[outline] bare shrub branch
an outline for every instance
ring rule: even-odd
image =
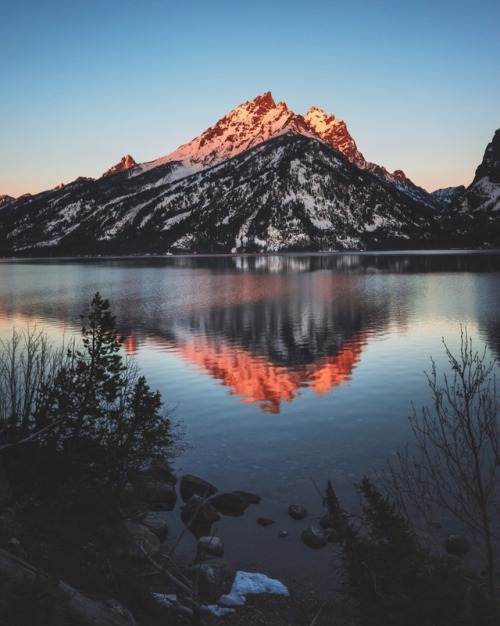
[[[440,512],[446,512],[468,529],[480,547],[484,556],[491,599],[496,599],[495,577],[497,572],[500,535],[500,402],[497,392],[494,370],[495,362],[487,362],[486,349],[481,353],[475,350],[466,330],[462,328],[460,351],[456,357],[442,340],[451,371],[439,377],[434,359],[430,375],[426,373],[433,400],[432,405],[423,407],[419,413],[415,408],[410,418],[415,445],[398,451],[396,463],[390,465],[388,471],[391,489],[406,512],[412,507],[421,513],[428,524],[432,525]]]

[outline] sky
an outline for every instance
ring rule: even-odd
[[[500,2],[496,0],[418,0],[318,0],[314,2],[298,0],[175,0],[0,0],[0,194],[18,195],[43,191],[82,176],[98,177],[128,153],[139,163],[162,157],[194,138],[235,107],[268,91],[296,113],[304,113],[313,105],[343,119],[365,158],[392,171],[400,168],[417,184],[429,190],[470,183],[495,130],[500,127]]]

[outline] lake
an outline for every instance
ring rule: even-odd
[[[223,517],[212,530],[224,540],[228,561],[279,578],[289,585],[322,585],[333,573],[333,547],[316,552],[300,543],[300,532],[323,513],[320,493],[331,478],[342,501],[351,509],[358,507],[353,483],[381,468],[409,438],[408,414],[431,399],[423,371],[430,371],[432,355],[440,372],[447,368],[442,339],[456,351],[463,326],[480,351],[485,347],[490,358],[500,360],[500,252],[439,252],[245,256],[190,256],[72,260],[0,260],[0,337],[8,338],[13,327],[42,327],[56,342],[77,332],[93,295],[97,291],[110,300],[127,353],[136,358],[150,385],[160,391],[167,406],[183,424],[189,449],[177,461],[178,474],[193,473],[213,482],[220,490],[244,489],[261,495],[261,504],[250,506],[242,518]],[[288,517],[286,508],[294,502],[306,506],[310,516],[300,523]],[[195,541],[190,535],[180,545],[180,557],[187,560],[193,556]],[[178,509],[168,513],[173,538],[182,530]],[[254,521],[260,516],[274,519],[277,524],[263,529]],[[284,540],[277,536],[282,528],[290,533]]]

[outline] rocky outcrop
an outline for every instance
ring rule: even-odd
[[[102,178],[108,177],[125,171],[130,169],[136,166],[137,164],[134,159],[129,155],[125,155],[127,156],[122,157],[121,161],[110,168],[102,175]]]
[[[14,201],[15,199],[14,197],[7,195],[0,195],[0,208],[4,207],[3,206],[8,204]]]
[[[475,176],[472,185],[487,177],[491,183],[496,183],[500,184],[500,129],[497,129],[492,140],[487,147],[482,162],[476,170]]]
[[[466,192],[466,198],[467,208],[469,212],[487,214],[494,217],[498,227],[500,207],[500,128],[495,133],[493,138],[486,148],[482,162],[477,168],[473,182],[468,188]]]
[[[344,121],[316,107],[311,107],[304,117],[308,125],[318,137],[329,144],[335,149],[344,154],[351,161],[361,167],[366,162],[364,157],[358,149],[356,143],[350,134]]]
[[[487,147],[482,161],[476,170],[474,179],[470,186],[465,189],[459,187],[446,190],[439,190],[432,195],[436,196],[440,194],[446,203],[446,195],[450,200],[441,218],[444,226],[456,234],[456,245],[466,247],[500,247],[500,129],[498,129]]]

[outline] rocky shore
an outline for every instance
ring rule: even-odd
[[[103,603],[117,616],[116,624],[156,626],[162,615],[170,615],[168,623],[190,624],[198,618],[208,624],[302,624],[305,613],[319,625],[333,611],[342,616],[338,597],[335,602],[323,592],[303,591],[290,593],[282,582],[268,577],[265,572],[238,572],[224,546],[224,536],[217,536],[213,531],[214,525],[222,518],[252,517],[252,523],[273,533],[278,543],[288,537],[288,531],[280,526],[261,509],[260,495],[240,489],[222,492],[205,479],[188,474],[176,477],[168,464],[157,461],[128,488],[138,506],[113,524],[101,525],[93,531],[84,530],[78,520],[68,519],[60,512],[48,510],[33,498],[3,504],[1,530],[4,549],[35,569],[64,582],[92,601]],[[337,540],[329,515],[310,523],[308,510],[300,504],[290,503],[287,512],[290,523],[303,525],[300,541],[313,552]],[[189,559],[177,560],[176,553],[186,534],[196,539],[196,549]],[[168,532],[173,516],[180,516],[184,529],[175,540]],[[254,577],[250,591],[241,592],[241,576]],[[243,601],[236,606],[227,598],[230,593],[239,594]],[[91,623],[91,609],[88,622],[81,616],[82,624]],[[176,598],[169,602],[164,597]]]

